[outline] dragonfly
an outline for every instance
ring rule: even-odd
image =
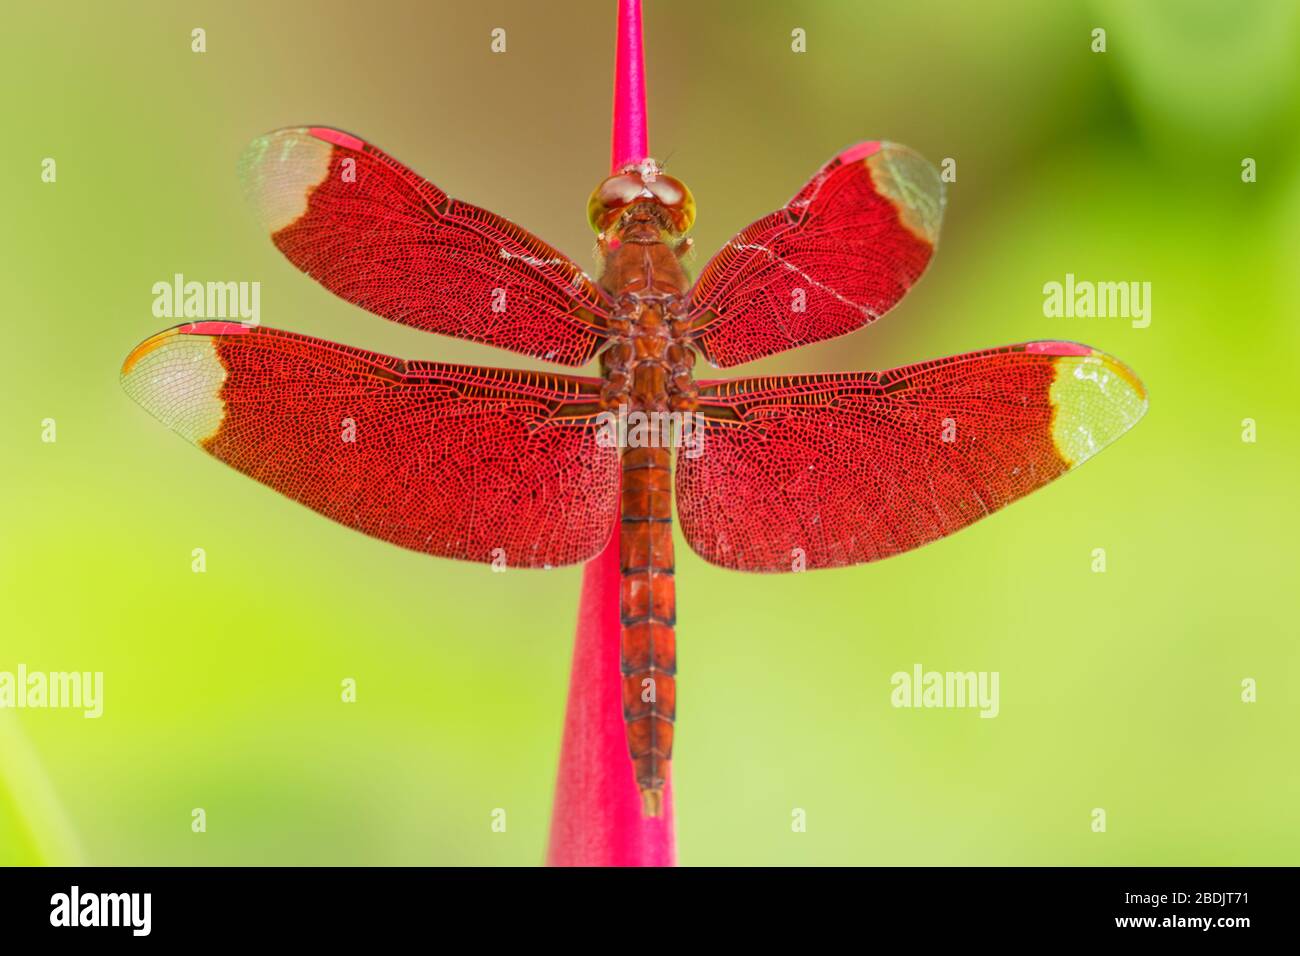
[[[827,162],[785,205],[741,230],[690,281],[683,263],[697,209],[690,189],[651,160],[628,164],[595,187],[586,207],[601,267],[593,277],[552,246],[498,215],[452,197],[374,145],[336,129],[300,126],[254,139],[239,161],[244,190],[275,245],[293,265],[351,304],[406,326],[484,344],[570,368],[598,361],[599,377],[409,361],[265,326],[215,319],[191,322],[150,337],[131,352],[121,369],[125,391],[155,417],[217,459],[341,524],[400,546],[444,558],[536,569],[574,564],[595,557],[620,527],[621,674],[628,748],[646,816],[660,813],[677,712],[673,500],[684,541],[709,563],[745,572],[796,572],[882,560],[954,533],[1077,467],[1131,428],[1147,409],[1144,385],[1121,361],[1087,346],[1065,341],[1030,341],[879,371],[716,379],[695,377],[699,360],[724,369],[853,332],[881,318],[918,281],[933,254],[945,206],[944,183],[933,165],[907,147],[877,140],[851,146]],[[610,429],[611,416],[675,416],[670,428]]]

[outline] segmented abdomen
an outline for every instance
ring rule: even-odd
[[[623,701],[629,747],[647,813],[656,816],[671,754],[675,711],[675,600],[671,510],[672,491],[670,449],[660,447],[624,449],[622,456],[621,597]]]

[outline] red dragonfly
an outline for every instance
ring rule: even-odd
[[[200,321],[163,332],[138,345],[122,367],[124,389],[152,414],[215,457],[342,524],[405,547],[442,557],[534,568],[585,562],[599,552],[621,520],[622,673],[628,743],[647,815],[658,813],[673,739],[675,668],[672,444],[677,447],[676,507],[686,541],[704,560],[742,571],[782,572],[841,566],[887,558],[957,531],[1072,469],[1126,432],[1146,411],[1145,389],[1128,367],[1086,346],[1056,340],[1013,345],[883,371],[714,380],[694,378],[696,358],[725,368],[851,332],[880,318],[916,283],[932,255],[944,205],[943,185],[933,166],[903,145],[865,141],[833,157],[786,205],[736,234],[691,284],[680,261],[696,211],[690,190],[651,161],[628,166],[596,187],[587,206],[604,269],[594,278],[552,247],[507,220],[447,194],[374,146],[336,129],[294,127],[256,139],[240,161],[245,191],[283,255],[333,293],[384,318],[570,367],[599,358],[600,378],[402,360],[290,332],[226,321]],[[635,414],[666,416],[677,431],[636,427]]]

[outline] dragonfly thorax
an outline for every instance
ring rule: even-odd
[[[689,326],[678,296],[642,296],[630,292],[619,300],[619,311],[611,322],[612,337],[600,357],[605,384],[602,390],[602,402],[609,410],[624,408],[643,411],[687,411],[694,410],[698,389],[693,380],[695,353],[686,336]]]
[[[605,381],[601,399],[611,411],[620,407],[645,411],[692,411],[698,391],[690,374],[696,357],[689,341],[688,279],[679,259],[687,241],[674,238],[677,228],[661,198],[673,198],[663,191],[649,199],[640,198],[616,209],[617,189],[606,187],[633,176],[626,172],[608,180],[592,197],[609,207],[609,219],[601,233],[598,249],[604,261],[599,282],[614,303],[608,323],[609,343],[600,355]],[[668,178],[660,176],[646,186],[663,185]],[[683,185],[677,195],[690,198]]]

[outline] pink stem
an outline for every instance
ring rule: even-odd
[[[620,587],[619,532],[616,528],[608,546],[585,567],[562,750],[553,811],[547,863],[553,866],[670,866],[676,864],[671,781],[665,789],[662,816],[645,818],[625,735],[621,698],[619,593]]]
[[[673,866],[676,856],[671,780],[666,784],[661,817],[645,818],[625,735],[620,667],[620,530],[617,523],[608,545],[584,569],[568,703],[546,863],[553,866]],[[611,171],[646,158],[648,151],[640,0],[619,0]]]
[[[611,147],[611,174],[630,163],[639,163],[649,155],[641,0],[619,0]]]

